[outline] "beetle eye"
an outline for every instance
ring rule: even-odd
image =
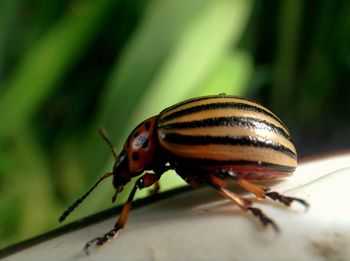
[[[123,164],[127,163],[127,155],[125,151],[123,149],[122,152],[119,154],[118,159],[115,163],[113,167],[113,173],[119,172],[118,171],[118,170]]]

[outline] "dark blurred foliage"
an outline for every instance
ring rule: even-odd
[[[112,158],[109,149],[96,132],[96,126],[105,126],[117,148],[120,148],[129,131],[142,120],[157,113],[162,109],[186,98],[208,94],[225,93],[253,98],[276,113],[286,122],[295,138],[300,156],[349,148],[350,114],[347,104],[350,97],[348,85],[350,74],[350,2],[321,0],[315,3],[298,0],[271,1],[221,0],[170,0],[136,1],[118,0],[81,1],[2,0],[0,4],[0,225],[0,246],[4,246],[59,226],[57,218],[71,202],[84,192],[99,176],[112,168]],[[105,182],[71,217],[75,219],[111,206],[110,201],[113,191],[109,182]],[[174,175],[169,175],[161,185],[164,190],[183,183]],[[122,195],[117,203],[122,203],[126,195]]]

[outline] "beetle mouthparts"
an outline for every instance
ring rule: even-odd
[[[118,192],[117,194],[117,192],[113,195],[112,199],[112,203],[114,203],[117,199]]]
[[[116,201],[118,192],[115,192],[115,193],[112,198],[112,203],[114,203]]]
[[[112,202],[113,204],[116,200],[118,195],[122,190],[123,192],[123,186],[119,186],[116,190],[116,191],[112,198]]]

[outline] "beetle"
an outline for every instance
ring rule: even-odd
[[[123,188],[132,178],[140,176],[135,183],[116,223],[113,229],[102,236],[91,240],[84,246],[87,254],[91,245],[102,245],[116,237],[119,230],[125,226],[134,196],[137,190],[156,185],[161,177],[167,170],[172,169],[187,182],[190,186],[195,187],[205,184],[214,188],[222,195],[240,207],[243,211],[247,211],[257,217],[264,226],[270,225],[278,231],[277,225],[259,209],[252,206],[252,200],[241,197],[227,188],[229,180],[233,181],[260,199],[269,198],[288,206],[295,201],[300,203],[307,208],[308,204],[305,200],[298,198],[285,196],[266,187],[255,184],[251,180],[264,180],[280,178],[292,175],[297,166],[297,153],[287,128],[278,117],[266,108],[250,100],[223,94],[195,98],[184,101],[165,109],[157,115],[145,120],[136,127],[128,137],[119,155],[105,132],[99,129],[102,138],[106,141],[113,153],[115,161],[112,171],[103,175],[90,190],[68,208],[59,219],[61,223],[96,187],[104,179],[113,176],[113,184],[115,192],[112,198],[113,203]]]

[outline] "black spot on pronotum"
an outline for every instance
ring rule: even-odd
[[[136,130],[133,134],[134,139],[135,138],[139,136],[139,132],[137,131]]]
[[[139,159],[139,154],[137,152],[133,152],[132,154],[132,158],[135,162],[136,161]]]
[[[148,146],[149,142],[150,141],[146,138],[143,143],[142,146],[143,149],[146,149]]]
[[[148,120],[146,123],[145,121],[145,126],[146,130],[149,130],[150,128],[150,123]]]

